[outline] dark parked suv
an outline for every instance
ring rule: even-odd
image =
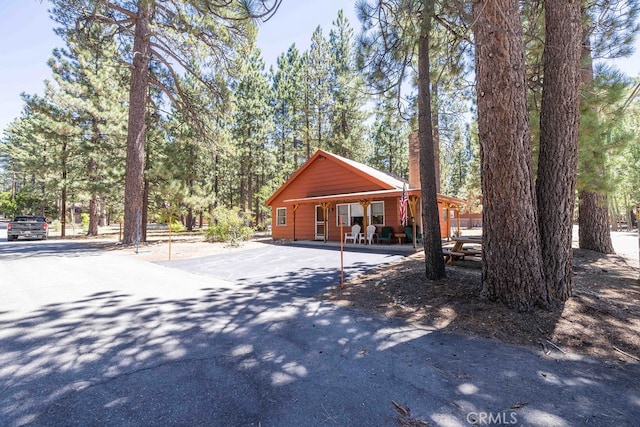
[[[43,240],[46,240],[48,236],[48,224],[45,218],[41,216],[25,215],[15,216],[15,218],[7,224],[7,240],[10,241],[16,240],[20,237],[29,238],[39,238]]]

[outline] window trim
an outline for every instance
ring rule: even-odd
[[[276,208],[276,226],[286,226],[287,224],[287,208],[285,207],[278,207],[280,208]],[[280,211],[284,211],[284,217],[283,215],[284,221],[284,223],[280,223],[281,216],[280,215]]]
[[[340,222],[339,207],[343,206],[347,206],[347,210],[348,220],[344,226],[349,227],[351,226],[351,218],[353,218],[351,210],[351,205],[359,205],[359,202],[352,202],[348,203],[336,203],[336,226],[339,227],[340,226]],[[372,218],[371,205],[380,203],[382,206],[382,211],[383,223],[381,224],[376,223],[372,225],[381,226],[385,226],[386,215],[385,210],[385,204],[384,200],[376,200],[371,202],[366,211],[367,222],[368,226],[372,224]]]
[[[378,201],[373,201],[368,207],[368,216],[369,224],[372,224],[378,226],[385,226],[386,219],[385,208],[385,202],[382,200]],[[373,215],[372,210],[371,208],[373,204],[381,204],[382,206],[382,212],[383,222],[382,224],[374,223],[373,222]]]

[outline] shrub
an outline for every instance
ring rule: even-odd
[[[10,192],[0,192],[0,215],[3,214],[7,217],[12,218],[17,212],[17,208],[15,200],[14,201]]]
[[[60,220],[55,219],[57,220],[52,221],[50,226],[53,231],[57,232],[61,231],[61,224]]]
[[[172,219],[171,224],[169,224],[169,227],[172,232],[180,232],[185,230],[185,228],[183,224],[178,220],[176,219]]]
[[[205,238],[210,241],[214,241],[229,242],[235,246],[240,241],[248,240],[254,233],[254,229],[249,226],[250,222],[249,216],[242,212],[237,208],[230,209],[223,207],[219,207],[214,210],[210,224],[205,233]]]
[[[89,225],[90,217],[88,213],[81,213],[81,224],[82,228],[87,229],[88,229]]]

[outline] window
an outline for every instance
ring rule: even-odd
[[[351,203],[349,204],[338,204],[336,210],[337,214],[336,223],[339,227],[341,222],[343,226],[349,227],[355,224],[364,225],[364,208],[358,203]],[[367,225],[371,224],[380,226],[384,226],[384,202],[378,201],[380,202],[372,202],[367,210]]]
[[[350,222],[349,205],[345,204],[339,204],[341,205],[337,205],[337,225],[340,226],[342,222],[343,227],[344,226],[349,226]]]
[[[370,218],[370,224],[381,226],[385,225],[384,220],[384,202],[372,202],[369,208]]]
[[[358,203],[354,203],[349,205],[350,213],[350,224],[353,225],[357,224],[363,227],[364,223],[364,210],[362,206]]]
[[[279,226],[285,226],[287,225],[286,218],[286,213],[287,209],[285,208],[277,208],[276,211],[276,225]]]

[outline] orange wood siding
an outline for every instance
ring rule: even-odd
[[[294,239],[293,216],[293,204],[283,202],[284,200],[344,193],[380,190],[385,189],[337,163],[331,160],[320,157],[311,164],[272,201],[272,238],[277,239]],[[315,204],[300,204],[296,212],[295,238],[301,240],[313,240],[315,236]],[[339,229],[336,225],[335,204],[332,202],[328,217],[329,240],[339,240]],[[276,226],[276,208],[287,207],[287,226]],[[385,214],[386,216],[389,203],[385,203]]]
[[[294,227],[294,205],[284,200],[349,193],[382,190],[386,190],[391,188],[385,188],[348,168],[330,159],[320,156],[314,160],[292,181],[282,189],[280,193],[271,200],[272,216],[272,235],[273,239],[298,240],[314,240],[316,236],[315,209],[315,203],[301,203],[295,213],[295,231]],[[389,198],[376,198],[371,201],[383,201],[385,208],[385,226],[391,226],[397,233],[402,232],[399,215],[399,196]],[[329,208],[327,226],[329,240],[338,241],[342,238],[340,228],[337,224],[336,203],[332,202]],[[286,208],[286,226],[276,226],[277,208]],[[443,221],[443,212],[444,204],[439,203],[441,235],[447,237],[447,223]],[[418,204],[416,222],[420,224],[421,209]],[[357,203],[358,199],[350,202]],[[351,231],[350,228],[343,231]],[[379,226],[377,232],[381,231]]]
[[[307,168],[286,188],[282,192],[272,204],[274,206],[283,200],[354,192],[380,190],[384,189],[352,171],[345,168],[331,160],[319,157]]]
[[[276,200],[273,204],[272,235],[274,239],[294,240],[294,232],[293,205],[281,204]],[[300,204],[296,212],[295,225],[295,238],[299,240],[315,240],[315,204]],[[402,228],[399,217],[399,198],[386,198],[380,200],[384,201],[385,211],[385,226],[391,226],[396,233],[402,232]],[[336,203],[331,203],[328,214],[328,239],[331,241],[339,241],[341,236],[336,214]],[[287,207],[287,226],[276,226],[276,207]],[[439,204],[441,238],[446,238],[448,229],[446,221],[443,220],[445,204]],[[377,226],[377,232],[381,232],[381,227]],[[345,227],[345,232],[350,230],[350,227]],[[420,224],[420,219],[416,218],[417,223]]]

